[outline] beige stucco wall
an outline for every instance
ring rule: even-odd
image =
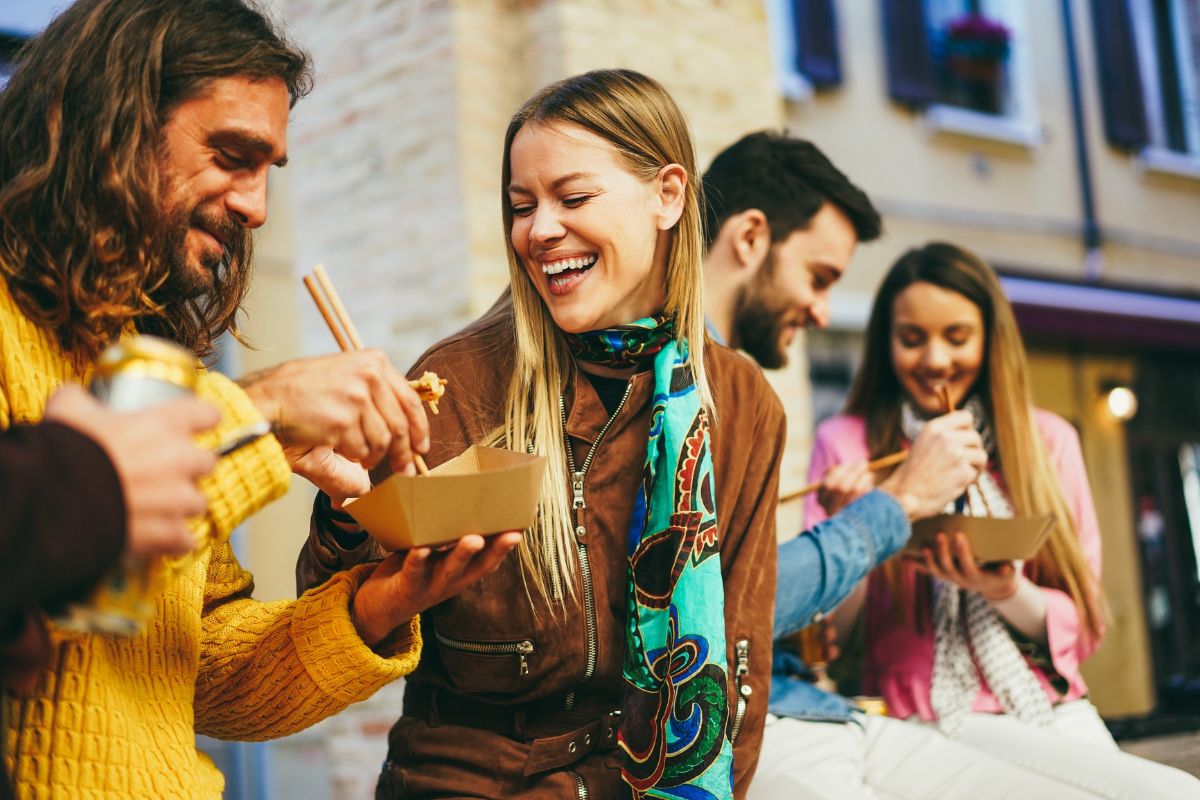
[[[1082,217],[1059,3],[1025,3],[1029,49],[1035,81],[1036,115],[1044,140],[1034,148],[929,130],[922,116],[887,100],[880,4],[871,0],[845,0],[838,4],[842,52],[846,77],[843,87],[787,106],[786,121],[792,132],[814,140],[870,194],[886,215],[886,236],[879,244],[864,249],[844,284],[841,301],[851,315],[863,313],[862,305],[893,258],[908,247],[933,238],[951,239],[974,249],[997,265],[1075,278],[1084,278],[1085,253],[1078,232]],[[1110,147],[1104,139],[1089,7],[1085,0],[1074,0],[1073,7],[1097,212],[1106,241],[1099,260],[1103,278],[1176,288],[1200,289],[1200,181],[1145,173],[1130,156]]]
[[[1102,272],[1107,278],[1195,291],[1200,287],[1200,227],[1195,223],[1200,217],[1200,179],[1149,173],[1140,167],[1136,158],[1109,146],[1103,136],[1098,75],[1098,55],[1095,51],[1087,3],[1083,0],[1073,0],[1074,13],[1082,28],[1079,39],[1081,72],[1089,126],[1087,134],[1097,198],[1098,214],[1107,240],[1103,255]]]

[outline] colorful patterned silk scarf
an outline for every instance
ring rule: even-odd
[[[628,537],[626,642],[623,663],[624,684],[619,739],[622,776],[636,798],[672,798],[684,800],[727,800],[732,797],[733,768],[732,746],[728,738],[729,716],[723,582],[718,549],[719,534],[708,416],[703,410],[688,365],[688,345],[673,338],[674,322],[648,318],[617,328],[568,337],[573,355],[581,360],[608,365],[633,366],[653,358],[655,386],[650,430],[642,482],[635,497]]]

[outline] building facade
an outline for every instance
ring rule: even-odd
[[[1013,0],[799,0],[771,3],[781,37],[780,82],[790,92],[785,121],[790,129],[816,141],[868,191],[886,215],[886,236],[863,251],[834,298],[835,337],[814,337],[816,397],[838,399],[876,283],[896,257],[909,247],[936,239],[952,241],[978,252],[1001,272],[1030,346],[1036,402],[1067,417],[1080,431],[1105,538],[1104,586],[1113,612],[1105,643],[1086,666],[1094,700],[1107,716],[1147,714],[1197,675],[1194,542],[1200,534],[1200,518],[1186,513],[1183,489],[1194,469],[1164,466],[1199,438],[1194,410],[1162,414],[1167,371],[1189,386],[1200,349],[1200,144],[1200,5],[1193,0],[1065,0],[1056,3]],[[1143,387],[1143,413],[1126,426],[1116,422],[1096,400],[1116,383]],[[1155,563],[1154,548],[1171,550],[1170,571]],[[1167,518],[1159,534],[1153,521],[1156,514]]]

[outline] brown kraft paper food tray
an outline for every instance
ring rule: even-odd
[[[967,535],[977,560],[981,562],[1023,560],[1031,559],[1041,547],[1053,526],[1053,516],[1001,518],[967,516],[956,514],[943,514],[914,522],[911,539],[905,549],[909,553],[919,553],[922,546],[935,547],[937,532],[943,532],[949,535],[961,531]]]
[[[472,446],[458,456],[432,469],[424,476],[392,475],[360,498],[346,503],[344,507],[384,548],[392,550],[449,543],[467,534],[489,534],[510,530],[524,530],[533,526],[546,465],[545,457],[482,446]]]

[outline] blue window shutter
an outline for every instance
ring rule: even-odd
[[[881,0],[884,41],[886,56],[888,94],[894,101],[913,106],[923,106],[935,102],[937,95],[934,68],[929,39],[926,9],[923,0]]]
[[[797,54],[797,69],[817,88],[828,88],[841,85],[842,75],[835,0],[793,0]]]
[[[1095,61],[1098,68],[1106,138],[1115,146],[1127,149],[1137,149],[1148,143],[1149,138],[1144,99],[1130,12],[1126,0],[1091,0],[1093,30],[1095,42]]]

